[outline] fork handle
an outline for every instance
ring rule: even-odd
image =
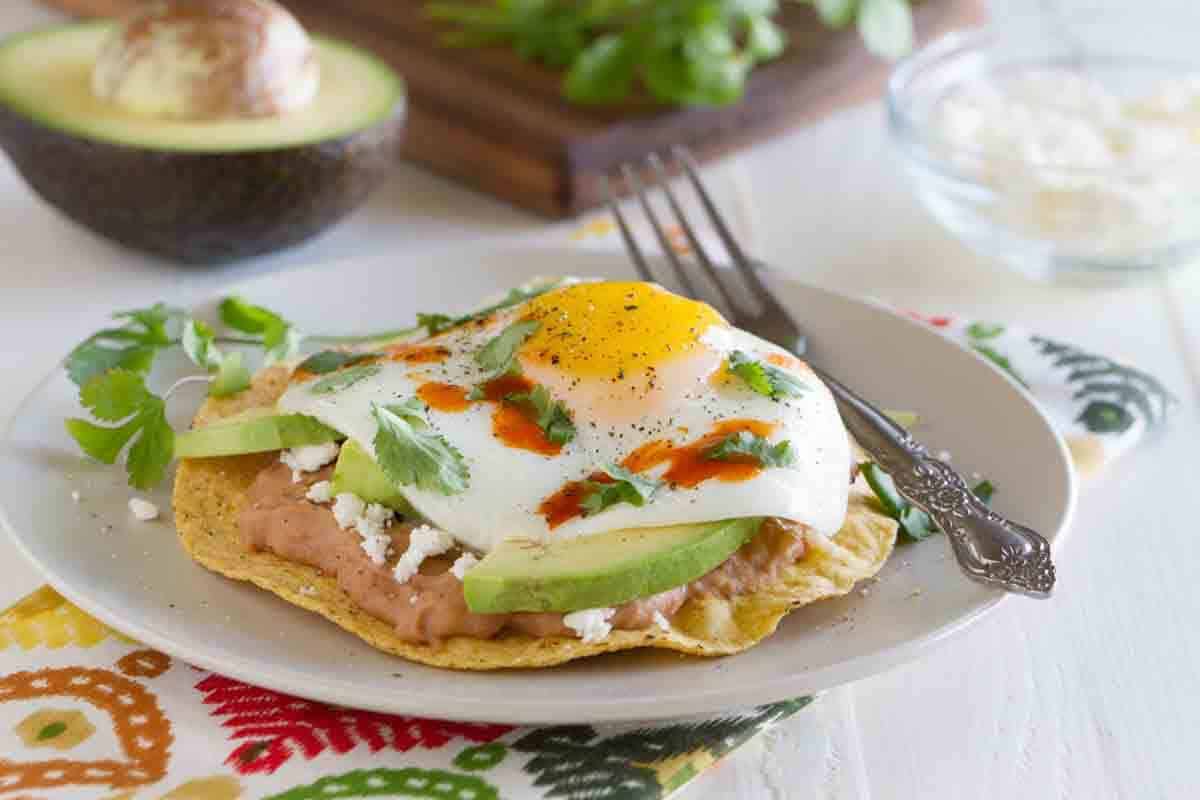
[[[1006,519],[990,509],[970,491],[962,477],[945,462],[931,457],[924,446],[915,441],[909,433],[840,382],[814,367],[814,371],[830,388],[846,426],[860,444],[892,478],[900,492],[910,501],[925,510],[950,539],[957,561],[969,576],[987,584],[1037,597],[1048,597],[1056,578],[1048,541],[1035,531]]]

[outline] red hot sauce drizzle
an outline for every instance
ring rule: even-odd
[[[622,461],[622,466],[633,472],[641,473],[665,463],[670,465],[661,478],[673,487],[693,488],[710,479],[732,482],[750,480],[763,470],[756,460],[742,458],[719,460],[706,458],[708,451],[732,434],[746,431],[766,438],[775,428],[776,424],[750,419],[732,419],[717,423],[709,433],[687,445],[677,445],[667,440],[655,440],[640,446]],[[594,490],[588,482],[611,483],[613,479],[604,473],[594,473],[585,481],[570,481],[543,501],[538,510],[551,530],[570,520],[584,515],[583,502]]]
[[[535,387],[534,383],[522,375],[508,374],[496,378],[483,385],[483,401],[496,403],[492,418],[493,435],[508,447],[525,450],[547,456],[556,456],[562,451],[562,445],[548,439],[545,432],[527,413],[523,407],[504,402],[507,395],[528,393]],[[417,394],[431,409],[452,413],[464,411],[474,402],[468,398],[468,390],[463,387],[437,382],[427,382],[418,388]]]

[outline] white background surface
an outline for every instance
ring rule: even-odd
[[[1085,290],[1038,287],[974,256],[946,235],[915,206],[886,147],[880,107],[868,105],[725,162],[712,177],[748,225],[755,252],[771,263],[821,285],[868,294],[920,310],[959,312],[1018,323],[1133,361],[1169,382],[1183,402],[1170,429],[1085,486],[1071,541],[1059,560],[1061,580],[1054,600],[1011,602],[972,631],[925,660],[830,693],[814,708],[738,752],[683,792],[688,800],[704,798],[1186,798],[1200,795],[1195,759],[1200,751],[1200,543],[1194,507],[1197,475],[1194,456],[1200,433],[1200,267],[1132,289]],[[0,162],[0,420],[72,344],[101,325],[110,311],[165,299],[184,305],[248,275],[304,264],[463,240],[538,236],[566,242],[575,224],[554,227],[404,166],[370,204],[324,239],[280,256],[219,270],[182,269],[124,252],[63,221],[26,190],[5,160]],[[40,584],[6,540],[0,542],[0,606]],[[54,18],[21,0],[0,8],[0,33]]]

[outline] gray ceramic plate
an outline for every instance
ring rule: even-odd
[[[223,579],[192,563],[175,541],[169,519],[147,524],[131,520],[123,472],[83,460],[63,430],[63,418],[79,413],[74,386],[57,370],[21,406],[0,452],[0,507],[10,535],[59,592],[113,627],[181,659],[264,687],[344,705],[425,716],[521,723],[551,723],[663,718],[767,702],[827,689],[914,658],[964,629],[1005,598],[961,577],[944,538],[899,548],[870,591],[812,605],[790,615],[772,638],[736,657],[704,661],[651,651],[600,657],[549,670],[468,674],[422,667],[378,652],[333,625],[255,588]],[[932,448],[950,450],[958,467],[984,474],[998,487],[995,503],[1001,512],[1044,532],[1058,548],[1074,507],[1075,486],[1066,450],[1046,420],[1014,384],[980,359],[920,325],[876,306],[795,283],[775,281],[777,291],[810,332],[810,356],[884,407],[918,411],[923,421],[919,434]],[[479,299],[539,274],[632,276],[621,256],[540,249],[471,248],[279,274],[236,287],[235,291],[279,309],[308,331],[349,333],[404,324],[418,312],[465,309]],[[173,422],[185,425],[198,396],[172,399]],[[170,358],[155,378],[164,382],[188,369],[182,356]],[[170,505],[168,487],[150,495],[165,509]]]

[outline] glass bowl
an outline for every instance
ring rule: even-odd
[[[1037,280],[1073,283],[1125,283],[1200,257],[1200,62],[1188,57],[1172,59],[1167,46],[1156,46],[1155,58],[1137,53],[1148,44],[1108,18],[1065,27],[1045,22],[946,35],[898,65],[889,82],[887,96],[888,127],[918,197],[935,218],[972,248]]]

